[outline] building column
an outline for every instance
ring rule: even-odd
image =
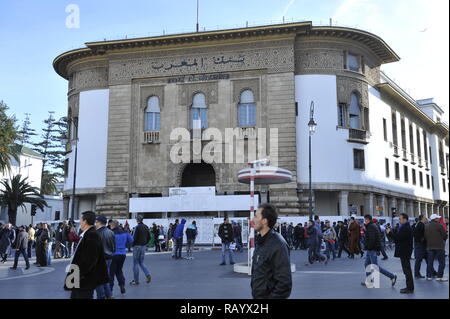
[[[410,216],[414,216],[414,202],[412,200],[408,200],[407,203],[406,211],[403,212],[407,214]]]
[[[388,212],[386,212],[385,216],[392,216],[392,208],[397,208],[397,199],[394,197],[389,200],[389,208]]]
[[[401,213],[406,212],[406,203],[405,199],[401,199],[400,202],[400,203],[399,207],[397,211],[397,215]]]
[[[380,198],[380,206],[382,207],[383,211],[383,216],[386,212],[387,208],[387,202],[386,197],[385,195],[381,195]],[[379,212],[378,213],[379,215]]]
[[[349,211],[348,198],[349,192],[345,191],[341,191],[339,194],[339,202],[340,212],[341,216],[349,216]]]
[[[428,203],[424,203],[424,208],[422,212],[423,215],[427,217],[428,217]]]
[[[365,205],[366,211],[367,214],[374,215],[374,194],[372,193],[367,193],[369,194],[364,194]]]
[[[416,215],[413,217],[418,217],[420,214],[421,216],[421,202],[419,202],[421,201],[417,202],[417,216]]]

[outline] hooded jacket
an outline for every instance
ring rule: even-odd
[[[196,237],[198,232],[197,229],[197,227],[193,224],[192,224],[188,226],[186,230],[186,234],[187,240],[195,240]]]
[[[176,227],[173,237],[176,239],[183,238],[183,232],[186,221],[184,218],[180,221],[182,222]]]

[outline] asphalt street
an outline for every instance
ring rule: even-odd
[[[195,260],[173,260],[168,252],[146,254],[145,261],[151,272],[153,280],[150,284],[146,284],[142,272],[140,274],[141,285],[131,287],[129,283],[132,279],[132,257],[128,256],[123,268],[127,283],[125,295],[121,295],[116,284],[113,294],[118,299],[162,298],[167,299],[251,298],[250,282],[249,275],[234,273],[232,265],[220,266],[221,252],[216,250],[194,252]],[[326,265],[322,263],[306,266],[306,251],[291,251],[291,262],[295,263],[297,271],[293,275],[293,286],[291,298],[296,299],[441,299],[449,299],[449,284],[421,279],[415,281],[415,293],[410,295],[401,295],[398,291],[406,286],[399,259],[391,257],[387,260],[379,262],[383,267],[398,275],[396,287],[391,287],[390,280],[382,276],[380,288],[369,289],[360,285],[364,278],[364,260],[357,256],[353,261],[345,257],[330,262]],[[62,289],[65,276],[65,268],[68,264],[68,260],[53,260],[51,267],[37,268],[33,265],[29,270],[24,270],[24,261],[20,258],[18,270],[10,270],[11,260],[4,264],[0,264],[0,298],[27,299],[50,299],[69,298],[69,293]],[[235,253],[236,262],[247,262],[247,253]],[[446,266],[445,277],[448,277],[448,258],[446,258]],[[421,274],[425,274],[425,262]],[[393,252],[387,252],[391,256]]]

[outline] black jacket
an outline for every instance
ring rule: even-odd
[[[256,236],[256,247],[253,256],[251,282],[252,294],[253,298],[258,299],[285,299],[290,296],[292,288],[292,278],[288,245],[281,235],[273,230],[270,230],[264,237]]]
[[[222,243],[231,242],[233,241],[233,233],[232,224],[228,223],[226,224],[224,223],[220,225],[219,229],[218,234],[222,241]]]
[[[395,243],[395,250],[394,257],[406,258],[410,259],[412,254],[413,248],[413,236],[411,227],[408,222],[401,226],[397,232],[393,234],[393,236]]]
[[[375,223],[371,222],[370,223],[366,225],[366,230],[364,240],[364,246],[365,250],[370,251],[380,251],[381,245],[381,236],[382,236],[379,228]]]
[[[18,233],[14,242],[12,246],[12,248],[17,249],[22,249],[27,250],[28,246],[28,235],[24,230],[19,232]]]
[[[78,245],[73,259],[72,264],[79,266],[80,276],[80,289],[93,289],[102,284],[105,284],[109,282],[107,267],[104,255],[103,247],[100,235],[96,232],[95,227],[92,227],[87,230]],[[64,284],[64,290],[72,290],[73,288],[66,287],[66,281]],[[69,272],[67,276],[71,275]]]
[[[420,244],[426,244],[425,235],[425,224],[422,222],[418,222],[415,226],[413,230],[413,232],[414,242]]]
[[[106,227],[102,227],[97,230],[97,232],[100,236],[102,242],[105,259],[112,259],[113,255],[116,250],[116,245],[115,236],[114,232]]]
[[[143,246],[147,245],[150,240],[150,236],[149,229],[145,224],[141,223],[139,223],[136,227],[134,231],[133,238],[134,239],[133,246]]]

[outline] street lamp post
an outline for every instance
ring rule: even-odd
[[[310,110],[310,119],[308,124],[309,130],[309,219],[311,220],[313,219],[312,198],[312,193],[311,162],[311,138],[315,131],[315,128],[317,125],[314,120],[314,103],[315,102],[311,101]]]
[[[71,220],[74,221],[75,198],[76,176],[77,164],[77,163],[78,137],[78,127],[75,120],[74,122],[73,120],[71,121],[75,127],[75,139],[72,140],[75,141],[75,152],[74,165],[73,184],[72,196],[71,211]]]

